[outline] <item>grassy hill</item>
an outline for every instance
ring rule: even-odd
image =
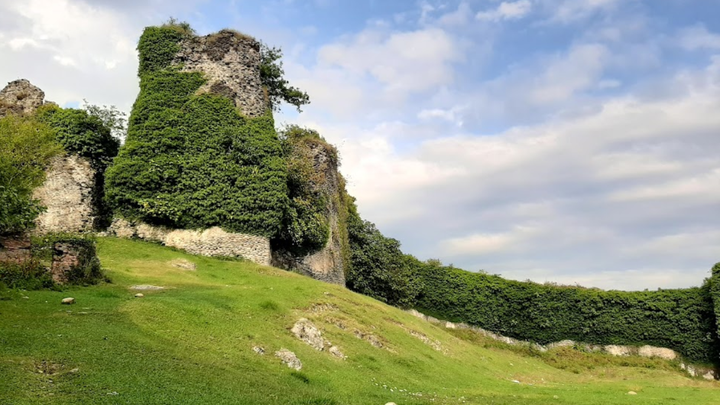
[[[0,404],[168,404],[172,403],[255,404],[413,404],[718,404],[720,393],[719,383],[688,378],[669,362],[636,358],[616,358],[566,349],[544,354],[508,347],[466,331],[445,330],[360,294],[281,270],[247,263],[194,256],[153,244],[102,237],[98,243],[100,259],[113,283],[61,291],[0,292]],[[299,318],[308,318],[348,357],[344,360],[317,350],[296,338],[289,330]],[[304,365],[300,372],[290,369],[272,354],[283,347],[295,352]],[[130,286],[141,284],[164,286],[162,291],[142,291],[144,298],[135,298]],[[172,260],[186,259],[198,265],[195,272],[173,267]],[[377,347],[359,336],[374,335],[383,347]],[[59,305],[62,297],[74,296],[76,305]],[[253,352],[255,346],[265,348],[264,356]]]

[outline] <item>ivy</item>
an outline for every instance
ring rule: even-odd
[[[242,116],[229,99],[215,94],[195,94],[206,80],[199,72],[182,72],[170,66],[171,57],[165,54],[168,48],[178,51],[177,44],[185,34],[172,27],[147,27],[140,40],[140,91],[130,117],[126,142],[107,174],[106,197],[119,214],[129,219],[138,219],[149,223],[189,229],[222,226],[225,230],[271,237],[279,232],[288,203],[285,162],[270,109],[262,117],[250,118]]]
[[[718,337],[711,289],[708,283],[699,288],[635,292],[607,291],[577,287],[546,285],[502,279],[498,276],[469,272],[451,267],[443,267],[436,263],[428,263],[418,268],[424,286],[418,298],[418,307],[427,313],[448,320],[465,322],[518,339],[529,340],[543,344],[568,339],[597,344],[650,345],[671,348],[694,360],[712,362],[718,360]],[[717,309],[717,294],[715,304]]]

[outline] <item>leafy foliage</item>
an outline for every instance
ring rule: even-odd
[[[43,209],[38,200],[32,198],[32,190],[41,185],[45,177],[45,169],[52,157],[61,151],[60,145],[55,142],[55,135],[51,128],[32,118],[11,116],[0,119],[0,234],[9,234],[22,232],[34,226],[34,220]]]
[[[717,361],[717,338],[713,305],[708,287],[648,292],[607,291],[577,287],[545,285],[507,280],[498,276],[468,272],[455,268],[426,263],[419,271],[425,285],[418,299],[418,307],[425,312],[444,319],[462,321],[515,338],[534,341],[542,344],[567,339],[598,344],[651,345],[671,348],[694,360]]]
[[[38,259],[34,258],[17,263],[15,262],[0,262],[0,286],[4,285],[12,289],[36,290],[56,287],[54,282],[50,274],[47,269]]]
[[[417,296],[423,287],[422,282],[417,276],[417,269],[421,264],[415,257],[401,253],[400,242],[395,239],[385,237],[372,222],[362,220],[352,206],[349,218],[348,226],[351,268],[347,280],[347,287],[354,291],[373,297],[389,304],[401,307],[410,307],[415,304]]]
[[[285,215],[282,228],[277,240],[284,248],[294,251],[311,251],[324,247],[328,239],[330,230],[328,220],[328,200],[336,191],[327,185],[327,180],[322,170],[317,170],[314,166],[314,157],[318,149],[322,149],[322,153],[330,155],[331,159],[336,159],[333,163],[337,166],[337,152],[335,148],[324,141],[316,131],[296,126],[289,126],[279,133],[287,167],[287,178],[289,202]]]
[[[100,106],[91,104],[84,100],[83,108],[90,117],[95,117],[101,121],[105,127],[109,129],[111,136],[121,142],[125,138],[127,130],[127,121],[125,112],[120,111],[113,105],[109,106],[105,105]]]
[[[182,37],[177,31],[166,27],[151,27],[146,29],[139,43],[141,90],[130,117],[127,140],[111,168],[107,171],[106,193],[108,201],[122,216],[151,223],[181,228],[204,228],[218,225],[230,231],[271,237],[279,231],[287,203],[286,169],[271,113],[255,118],[242,117],[236,110],[231,100],[211,94],[194,95],[196,91],[205,81],[201,73],[181,72],[169,66],[172,57],[159,57],[169,48],[173,48]]]
[[[706,283],[710,291],[714,307],[715,322],[717,327],[716,331],[716,335],[718,338],[718,352],[720,352],[720,263],[716,263],[713,267],[711,271],[711,276]]]
[[[281,59],[282,55],[281,49],[261,44],[261,60],[260,73],[262,83],[267,90],[269,100],[273,110],[279,110],[280,103],[284,101],[296,107],[298,111],[301,111],[301,106],[309,104],[310,100],[308,94],[293,86],[290,86],[288,81],[284,77],[284,71]]]
[[[38,118],[54,129],[56,139],[63,147],[66,152],[72,153],[89,159],[94,169],[102,171],[109,165],[118,152],[120,144],[118,139],[112,136],[112,127],[99,117],[81,109],[63,109],[54,106],[42,107],[38,112]],[[93,106],[97,114],[100,107]]]

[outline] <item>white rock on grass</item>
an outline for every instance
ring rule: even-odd
[[[75,299],[71,297],[67,297],[67,298],[62,299],[61,303],[64,305],[70,305],[75,304]]]
[[[144,297],[144,294],[140,293],[138,293],[133,296],[136,298],[140,298]]]
[[[147,285],[134,285],[130,287],[130,289],[135,290],[161,290],[166,288],[161,286]]]
[[[264,355],[265,354],[265,350],[261,347],[257,346],[254,346],[253,349],[254,352],[260,355]]]
[[[332,345],[322,337],[322,332],[311,322],[307,318],[302,318],[295,323],[291,330],[291,331],[295,336],[317,350],[321,351],[324,350],[326,346]]]
[[[275,352],[275,356],[279,358],[282,362],[282,363],[287,365],[288,367],[298,371],[302,369],[302,362],[297,357],[294,353],[282,347],[279,351]]]

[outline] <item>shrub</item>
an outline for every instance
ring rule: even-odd
[[[89,159],[93,168],[103,171],[117,154],[119,147],[119,140],[112,136],[111,130],[99,117],[91,115],[86,111],[77,109],[64,109],[54,106],[42,107],[38,112],[38,118],[55,130],[55,138],[62,146],[66,152],[78,155]]]
[[[40,260],[34,258],[32,259],[23,261],[18,263],[14,262],[0,262],[0,285],[5,285],[12,289],[38,290],[48,288],[54,288],[55,284],[46,266],[43,265]]]
[[[400,251],[400,243],[395,239],[385,237],[371,222],[362,220],[355,210],[351,210],[348,225],[351,267],[347,279],[347,287],[354,291],[373,297],[389,304],[405,308],[415,305],[417,296],[422,288],[422,282],[416,273],[421,263],[415,258]]]
[[[54,140],[55,136],[51,128],[32,118],[11,116],[0,119],[0,234],[9,234],[22,232],[33,227],[35,218],[43,209],[38,200],[32,198],[32,190],[41,185],[45,177],[45,169],[51,159],[61,151],[60,146]]]

